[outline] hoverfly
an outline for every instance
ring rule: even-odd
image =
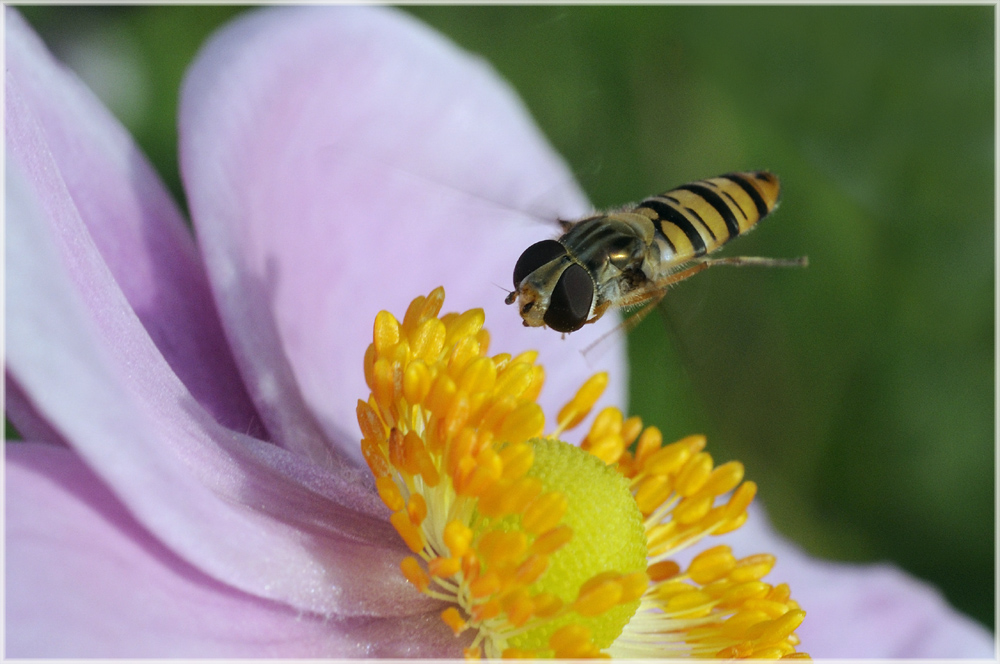
[[[746,233],[777,207],[780,189],[779,178],[766,171],[733,173],[691,183],[616,211],[598,214],[573,222],[560,222],[565,232],[559,239],[541,240],[526,249],[515,264],[513,275],[514,290],[505,300],[508,305],[516,301],[525,327],[547,326],[559,332],[569,333],[597,320],[612,306],[626,308],[646,305],[650,308],[662,299],[668,287],[714,265],[806,266],[808,258],[782,259],[751,257],[702,258],[737,236]],[[693,265],[677,272],[681,265],[693,261]],[[630,320],[641,319],[644,309]]]

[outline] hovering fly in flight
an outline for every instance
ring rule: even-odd
[[[519,258],[513,272],[514,291],[506,298],[507,305],[516,302],[525,327],[546,326],[566,334],[598,320],[612,306],[627,308],[643,305],[653,306],[662,299],[668,287],[714,265],[805,266],[808,258],[780,259],[754,257],[706,258],[736,236],[744,234],[775,209],[780,194],[780,179],[766,171],[732,173],[687,184],[619,210],[595,215],[573,222],[561,222],[565,233],[558,239],[543,240],[528,247]],[[678,271],[679,267],[690,262],[690,266]]]

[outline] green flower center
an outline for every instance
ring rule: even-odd
[[[549,569],[532,588],[532,592],[551,592],[568,604],[574,602],[583,583],[602,572],[615,571],[623,574],[644,571],[646,567],[647,546],[642,519],[626,480],[621,474],[592,455],[572,445],[557,440],[537,438],[530,441],[536,458],[527,476],[539,478],[545,491],[556,491],[566,496],[568,508],[561,521],[573,530],[573,537],[564,547],[551,556]],[[606,649],[620,634],[639,606],[639,599],[619,605],[590,618],[571,613],[510,639],[511,646],[529,650],[544,649],[555,631],[566,624],[575,623],[590,629],[595,647]]]

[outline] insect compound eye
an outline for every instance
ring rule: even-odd
[[[578,264],[572,264],[563,272],[551,294],[549,305],[544,316],[544,321],[547,326],[559,332],[571,332],[581,328],[585,322],[590,311],[594,293],[594,282],[586,270]]]
[[[555,240],[549,239],[540,241],[528,247],[521,255],[514,268],[513,277],[514,288],[517,289],[524,278],[539,268],[557,258],[566,254],[565,246]]]

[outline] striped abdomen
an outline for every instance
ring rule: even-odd
[[[766,171],[733,173],[684,185],[660,195],[642,201],[633,211],[653,219],[656,230],[656,241],[660,246],[661,260],[664,264],[673,265],[713,252],[731,239],[749,230],[775,208],[780,194],[780,183],[777,177]]]

